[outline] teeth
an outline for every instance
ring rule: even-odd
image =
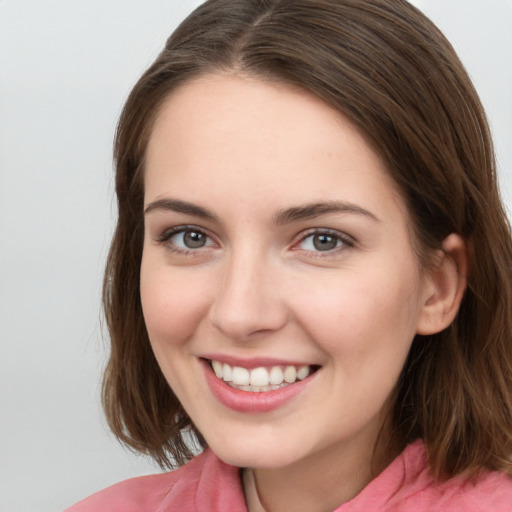
[[[302,380],[306,378],[309,375],[310,371],[310,367],[308,366],[301,366],[297,371],[297,378],[298,380]]]
[[[297,376],[297,372],[295,367],[293,366],[287,366],[284,371],[284,378],[285,382],[290,383],[296,382],[295,381]]]
[[[311,372],[311,367],[308,365],[297,367],[291,365],[285,366],[275,366],[268,368],[260,367],[249,370],[243,367],[231,366],[226,363],[222,363],[218,361],[212,361],[211,364],[216,376],[228,383],[232,387],[246,391],[255,392],[263,392],[281,388],[297,381],[305,379]]]
[[[240,367],[233,367],[231,376],[232,378],[233,384],[241,386],[249,385],[250,381],[250,374],[248,370],[244,368]]]
[[[262,367],[254,369],[250,371],[250,386],[267,386],[269,383],[269,375],[266,369]]]
[[[269,373],[269,383],[272,385],[280,385],[283,381],[284,379],[283,372],[280,366],[274,366],[276,367],[272,367]]]
[[[222,374],[221,378],[226,382],[228,382],[232,381],[233,378],[232,375],[233,372],[231,366],[227,365],[229,364],[224,364],[222,367]]]
[[[212,367],[215,373],[218,378],[222,378],[223,376],[223,364],[217,361],[212,361]]]

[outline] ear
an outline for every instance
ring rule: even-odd
[[[450,234],[443,242],[441,250],[436,254],[433,268],[429,270],[425,278],[425,293],[421,313],[418,320],[417,334],[428,335],[438,333],[450,325],[456,317],[466,288],[468,260],[466,243],[462,237],[456,234]]]

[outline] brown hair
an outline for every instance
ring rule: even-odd
[[[205,444],[165,380],[152,353],[144,324],[139,293],[139,277],[143,240],[143,174],[145,149],[160,105],[173,90],[196,76],[221,70],[234,71],[295,85],[317,96],[355,123],[380,155],[408,205],[419,255],[424,264],[430,251],[438,248],[449,233],[462,234],[469,247],[468,287],[455,322],[443,332],[427,337],[416,336],[398,384],[391,418],[393,443],[400,448],[419,437],[426,443],[431,471],[440,478],[485,468],[510,471],[512,450],[512,248],[509,226],[499,198],[492,144],[483,108],[467,74],[449,43],[432,23],[404,0],[210,0],[193,12],[170,37],[163,51],[134,87],[121,114],[115,141],[116,183],[119,217],[107,264],[104,285],[104,307],[111,338],[111,353],[103,382],[103,403],[112,432],[131,447],[154,457],[161,465],[183,464],[191,455],[181,435],[183,428],[190,426],[201,444]]]

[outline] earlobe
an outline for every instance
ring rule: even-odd
[[[439,252],[438,259],[426,278],[425,287],[425,295],[421,313],[418,321],[417,334],[428,335],[438,333],[450,325],[457,315],[466,287],[468,263],[468,259],[466,243],[462,237],[456,234],[451,234],[443,241],[442,248]]]

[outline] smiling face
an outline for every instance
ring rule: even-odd
[[[336,111],[314,97],[282,85],[244,77],[208,75],[180,87],[164,103],[151,135],[146,157],[145,180],[145,234],[141,273],[141,294],[144,316],[154,353],[166,379],[210,447],[225,461],[243,467],[276,468],[307,460],[346,454],[348,449],[368,458],[383,421],[383,416],[416,332],[420,329],[431,288],[424,279],[412,247],[405,205],[379,158],[354,127]]]

